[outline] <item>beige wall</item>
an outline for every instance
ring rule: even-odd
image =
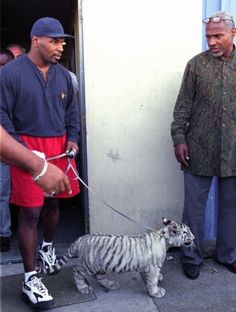
[[[162,215],[180,221],[183,201],[183,178],[174,157],[170,133],[170,126],[173,108],[187,60],[201,51],[202,22],[202,9],[200,0],[83,0],[83,9],[85,76],[87,123],[88,166],[89,185],[99,196],[117,209],[134,218],[139,222],[152,227],[159,227]],[[125,233],[134,233],[143,232],[142,228],[133,224],[110,210],[90,194],[90,232]]]

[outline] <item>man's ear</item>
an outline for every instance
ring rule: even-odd
[[[39,37],[35,36],[32,36],[31,41],[32,44],[36,49],[39,45]]]
[[[174,224],[173,226],[170,226],[169,229],[170,234],[174,236],[177,234],[177,228]]]

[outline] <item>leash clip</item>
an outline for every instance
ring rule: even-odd
[[[67,154],[66,152],[67,157],[72,159],[75,158],[76,154],[76,150],[72,148],[71,148]]]

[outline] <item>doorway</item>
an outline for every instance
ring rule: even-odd
[[[72,0],[2,0],[1,5],[1,48],[6,48],[9,44],[16,43],[22,45],[28,51],[30,47],[30,31],[34,21],[41,17],[53,17],[59,20],[62,24],[66,33],[76,36],[75,40],[68,40],[65,47],[61,63],[67,68],[78,75],[78,70],[80,61],[77,56],[79,54],[78,47],[74,48],[77,41],[79,43],[78,30],[74,28],[78,26],[78,0]],[[64,244],[72,242],[79,236],[83,235],[89,231],[88,224],[88,220],[86,219],[88,206],[86,199],[86,191],[81,184],[81,194],[71,199],[61,200],[60,205],[61,214],[60,218],[60,222],[55,240],[56,244]],[[84,164],[86,160],[84,156],[86,152],[80,147],[80,154],[77,160],[77,166],[83,180]],[[12,245],[17,244],[14,240],[17,222],[17,208],[11,207],[13,226],[13,240]],[[84,128],[84,118],[81,114],[81,128]],[[80,106],[80,112],[82,111]]]

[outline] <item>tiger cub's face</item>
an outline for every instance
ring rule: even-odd
[[[177,247],[184,246],[189,247],[193,245],[194,237],[190,229],[187,225],[173,221],[168,220],[164,218],[162,220],[165,226],[164,230],[169,232],[168,233],[168,245],[170,246]]]

